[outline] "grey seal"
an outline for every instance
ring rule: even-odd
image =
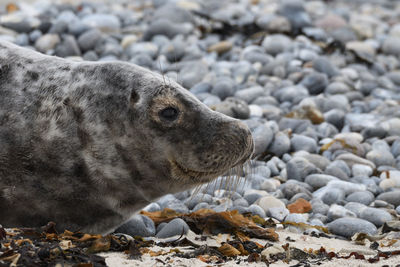
[[[49,221],[55,221],[59,230],[66,229],[73,231],[79,230],[92,233],[108,233],[126,221],[138,210],[164,194],[178,192],[209,181],[225,173],[230,169],[247,161],[254,150],[253,139],[247,126],[241,122],[211,110],[178,84],[164,81],[162,76],[135,65],[122,62],[77,62],[46,55],[0,40],[0,223],[5,227],[42,226]]]

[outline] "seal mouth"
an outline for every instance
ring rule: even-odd
[[[226,172],[228,170],[212,171],[200,171],[189,169],[185,167],[180,164],[175,160],[171,160],[170,162],[172,167],[172,171],[173,175],[177,178],[186,178],[188,177],[196,179],[206,180],[210,180],[217,177],[222,174]]]

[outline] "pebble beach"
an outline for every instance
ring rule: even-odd
[[[79,61],[124,61],[139,65],[164,75],[165,81],[174,80],[186,88],[211,109],[241,120],[251,129],[255,145],[254,157],[243,168],[192,190],[167,195],[143,208],[144,212],[158,212],[167,208],[186,215],[204,209],[220,212],[237,210],[241,214],[257,215],[261,218],[271,220],[280,227],[277,231],[283,241],[291,235],[301,249],[326,247],[336,251],[348,247],[347,254],[353,250],[372,256],[375,250],[369,246],[375,241],[384,250],[400,250],[400,2],[393,0],[320,1],[270,0],[150,0],[122,1],[24,1],[18,2],[0,1],[0,39],[47,54]],[[129,222],[117,229],[118,233],[155,239],[170,238],[193,232],[183,219],[177,218],[157,225],[144,213],[133,216]],[[110,266],[122,266],[163,265],[153,258],[138,260],[124,259],[124,255],[102,253]],[[320,266],[336,266],[341,263],[353,266],[374,266],[363,260],[344,261],[335,259]],[[379,265],[395,266],[400,263],[400,255],[384,260]],[[180,266],[203,265],[199,259],[181,259]],[[354,243],[354,237],[361,233],[370,238],[365,244]],[[224,266],[237,266],[234,260]],[[288,266],[298,263],[292,260]]]

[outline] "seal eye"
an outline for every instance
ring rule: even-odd
[[[170,121],[172,121],[176,120],[179,114],[179,110],[173,107],[167,107],[159,112],[159,116],[163,119]]]

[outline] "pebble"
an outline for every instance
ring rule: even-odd
[[[318,189],[327,185],[330,181],[339,179],[334,176],[323,174],[311,174],[306,177],[304,181],[308,184],[313,187],[314,190]]]
[[[166,238],[174,236],[179,236],[188,232],[189,228],[189,227],[185,221],[180,218],[176,218],[172,220],[169,223],[162,227],[162,228],[156,235],[157,238]]]
[[[307,151],[311,153],[313,153],[317,152],[317,145],[316,141],[312,138],[306,136],[294,134],[291,140],[291,149],[294,151]]]
[[[385,222],[393,220],[392,219],[392,217],[389,212],[386,211],[381,209],[367,207],[361,212],[360,217],[360,218],[368,221],[372,223],[376,226],[378,227],[382,226]]]
[[[348,238],[352,237],[354,234],[359,233],[365,233],[369,235],[373,235],[376,234],[377,230],[376,226],[371,223],[367,221],[362,219],[349,217],[344,217],[346,218],[340,218],[335,220],[327,225],[330,232],[334,234]]]
[[[61,41],[60,37],[56,34],[45,34],[37,39],[35,43],[35,48],[40,52],[45,53],[50,50],[55,49],[56,45]]]
[[[395,191],[391,191],[382,193],[375,198],[378,200],[383,200],[395,206],[399,206],[400,204],[400,190],[393,190]]]
[[[365,205],[368,205],[373,202],[375,198],[373,194],[371,192],[367,191],[358,191],[360,192],[356,192],[352,193],[346,197],[346,201],[351,202],[356,202],[361,203]]]
[[[82,23],[90,27],[99,29],[100,30],[107,33],[110,32],[116,32],[120,30],[121,24],[119,18],[111,14],[91,14],[82,18]]]
[[[256,204],[259,206],[268,214],[268,210],[271,208],[286,208],[286,205],[280,200],[272,196],[266,196],[262,197],[256,201]]]
[[[130,220],[118,228],[113,232],[118,233],[122,233],[127,234],[134,237],[135,236],[145,237],[154,236],[156,232],[156,229],[154,223],[149,217],[142,215],[134,215]]]
[[[283,132],[277,132],[274,136],[273,140],[269,147],[268,146],[268,151],[273,154],[279,157],[283,155],[288,152],[289,152],[291,144],[291,142],[287,134]]]
[[[350,217],[357,217],[357,215],[353,212],[340,205],[334,204],[330,206],[330,207],[327,214],[328,220],[331,221],[335,220],[339,218]]]

